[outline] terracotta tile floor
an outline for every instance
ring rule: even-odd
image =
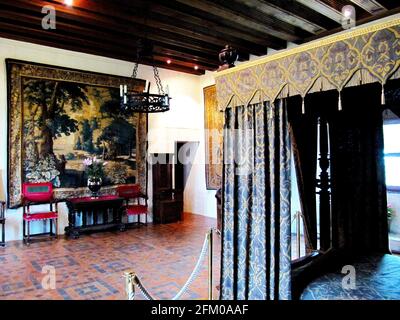
[[[75,240],[69,240],[62,237],[55,241],[36,242],[27,247],[18,241],[8,243],[5,248],[0,248],[0,299],[126,299],[123,275],[124,270],[132,269],[139,275],[143,283],[152,294],[162,299],[169,299],[179,291],[192,271],[199,255],[207,229],[215,226],[217,220],[197,215],[185,214],[184,222],[166,225],[151,225],[122,232],[106,232],[83,236]],[[182,299],[207,299],[207,259],[205,259],[200,276],[192,285]],[[43,266],[54,266],[56,273],[56,289],[42,289],[42,280],[45,275],[42,271]],[[219,283],[220,245],[218,236],[215,236],[214,270],[215,288]],[[142,295],[137,292],[136,299],[143,299]],[[219,295],[215,289],[215,296]]]

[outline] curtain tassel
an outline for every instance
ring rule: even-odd
[[[341,95],[341,91],[339,91],[338,107],[338,110],[341,111],[343,110],[342,103]]]
[[[302,97],[302,113],[304,116],[305,112],[305,99],[306,98]]]
[[[383,84],[382,86],[381,100],[381,104],[384,105],[386,105],[385,93],[385,89]]]

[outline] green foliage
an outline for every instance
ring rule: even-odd
[[[92,130],[100,129],[99,128],[99,124],[97,118],[93,118],[95,119],[92,119],[90,123]]]
[[[107,176],[113,184],[124,184],[126,183],[126,179],[127,173],[129,169],[129,166],[123,163],[119,162],[111,162],[107,167],[107,168],[106,172]]]
[[[37,183],[42,182],[52,182],[56,187],[60,187],[60,182],[59,177],[60,173],[57,169],[57,161],[54,155],[49,155],[41,159],[37,163],[31,162],[26,163],[25,170],[26,175],[25,175],[28,182],[33,182]]]
[[[87,89],[85,85],[75,83],[33,79],[24,81],[24,100],[28,105],[35,126],[41,127],[43,131],[50,132],[51,135],[44,137],[47,139],[56,138],[64,134],[68,136],[78,130],[78,123],[68,115],[64,107],[68,103],[73,112],[82,110],[84,103],[88,104],[89,100],[87,94]],[[47,145],[52,145],[48,141]],[[53,154],[53,149],[49,151]]]
[[[97,178],[95,179],[101,178],[101,179],[105,176],[104,167],[106,164],[99,159],[95,157],[93,158],[88,158],[83,161],[83,162],[87,176],[93,178]]]
[[[75,145],[75,150],[82,150],[82,143],[81,138],[79,135],[77,141]]]
[[[110,93],[111,99],[104,101],[100,107],[100,112],[108,117],[115,118],[127,118],[128,114],[124,111],[122,110],[120,105],[121,101],[121,99],[119,95],[119,90],[114,89],[110,89]]]
[[[126,155],[130,155],[131,151],[136,145],[136,132],[135,127],[123,118],[114,118],[109,126],[105,127],[99,139],[107,142],[115,148],[118,155],[124,154]]]
[[[94,152],[93,137],[93,131],[89,122],[86,118],[83,122],[82,129],[82,149],[87,152],[92,153]]]
[[[75,154],[73,153],[68,153],[65,157],[66,160],[75,160],[76,158]]]

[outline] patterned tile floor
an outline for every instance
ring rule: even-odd
[[[183,222],[166,225],[151,225],[122,232],[106,232],[83,236],[75,240],[69,240],[62,237],[58,240],[37,242],[25,247],[20,241],[8,243],[5,248],[0,248],[0,299],[104,299],[126,299],[123,275],[124,270],[132,269],[139,275],[143,283],[151,293],[162,299],[169,299],[178,292],[192,271],[199,255],[207,230],[216,225],[216,220],[197,215],[185,214]],[[207,260],[206,258],[199,276],[182,299],[207,299]],[[47,273],[42,273],[44,266],[55,267],[56,279],[55,289],[43,289],[42,282]],[[219,284],[220,238],[215,236],[214,257],[214,272],[215,286]],[[138,292],[135,299],[145,299]],[[214,295],[218,296],[216,289]]]

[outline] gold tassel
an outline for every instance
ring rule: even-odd
[[[384,85],[382,85],[382,90],[381,99],[381,103],[382,105],[386,105],[385,92]]]
[[[341,111],[343,110],[342,106],[341,91],[339,91],[339,95],[338,106],[338,110]]]
[[[305,112],[305,97],[302,97],[302,113],[304,116]]]

